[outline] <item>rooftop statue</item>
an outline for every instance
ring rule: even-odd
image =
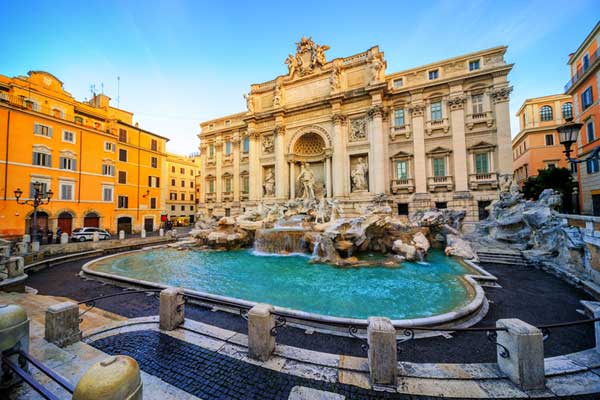
[[[302,76],[312,73],[315,67],[323,67],[327,62],[325,52],[330,49],[331,46],[315,44],[311,37],[302,37],[300,41],[296,43],[297,48],[295,55],[289,54],[284,63],[288,66],[288,76],[293,79],[295,74],[297,73]]]

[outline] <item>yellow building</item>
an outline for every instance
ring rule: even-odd
[[[168,139],[140,128],[132,122],[133,113],[110,106],[110,98],[99,93],[87,102],[76,101],[63,87],[63,83],[49,72],[30,71],[27,76],[8,77],[0,74],[0,191],[0,236],[7,237],[19,236],[30,231],[33,211],[31,207],[17,204],[14,192],[18,187],[24,192],[23,197],[29,199],[33,182],[41,182],[45,190],[52,189],[54,196],[50,203],[38,208],[38,228],[45,232],[49,229],[54,232],[60,227],[63,232],[70,232],[77,227],[98,226],[115,233],[119,230],[138,231],[144,226],[148,231],[158,229],[161,215],[164,211],[161,188],[165,158],[165,146]]]
[[[196,192],[196,178],[199,173],[200,166],[198,161],[195,161],[198,156],[184,156],[168,153],[166,160],[166,176],[168,177],[167,188],[168,196],[165,201],[168,219],[176,226],[186,226],[195,221],[197,193]]]

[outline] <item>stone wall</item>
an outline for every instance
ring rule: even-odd
[[[587,276],[583,277],[590,279],[594,285],[598,285],[598,289],[600,290],[600,217],[596,217],[580,215],[559,214],[559,216],[563,218],[565,224],[570,226],[579,228],[583,238],[587,252],[584,261],[584,265]]]

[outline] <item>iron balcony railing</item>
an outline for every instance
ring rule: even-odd
[[[600,49],[595,49],[597,50],[590,55],[589,62],[585,65],[581,66],[567,83],[564,88],[564,91],[567,92],[585,75],[587,71],[597,65],[600,59]]]

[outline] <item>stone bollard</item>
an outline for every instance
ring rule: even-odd
[[[162,237],[164,236],[164,232],[165,233],[163,228],[160,228],[159,231],[159,236]]]
[[[21,242],[17,243],[18,250],[18,254],[20,255],[24,255],[28,254],[29,249],[29,245],[28,242]]]
[[[171,287],[160,291],[160,304],[159,309],[160,329],[169,331],[175,329],[180,325],[184,323],[185,313],[185,303],[183,295],[184,295],[183,289],[179,288]]]
[[[518,319],[499,319],[495,325],[499,328],[506,328],[508,331],[497,331],[497,362],[500,369],[503,372],[509,377],[511,381],[525,390],[530,390],[543,389],[545,385],[544,353],[543,338],[542,332],[537,328]],[[503,357],[505,351],[504,348],[508,351],[508,357]]]
[[[21,240],[25,243],[30,243],[31,241],[31,236],[29,234],[25,234],[24,236],[23,234],[23,239]]]
[[[396,382],[398,369],[396,331],[389,318],[381,317],[369,317],[367,332],[369,349],[368,350],[368,361],[371,380],[371,385],[394,385]]]
[[[275,325],[275,320],[272,314],[274,307],[268,304],[257,304],[248,311],[248,354],[250,358],[256,359],[262,361],[267,361],[275,349],[276,342],[274,336],[270,334]]]
[[[24,261],[23,257],[13,256],[15,257],[10,257],[8,263],[8,278],[13,278],[18,277],[24,275]]]
[[[124,240],[125,238],[125,232],[124,230],[120,230],[119,233],[119,238],[120,240]]]
[[[93,232],[92,237],[93,242],[99,242],[100,239],[99,236],[98,232]]]
[[[31,251],[35,253],[35,252],[39,252],[40,248],[40,242],[36,241],[35,241],[31,243]]]
[[[143,229],[141,231],[141,238],[146,238],[146,231],[147,230]]]
[[[63,232],[60,237],[60,244],[65,244],[69,243],[69,235],[65,232]]]
[[[45,316],[45,339],[49,342],[53,343],[60,347],[63,347],[81,340],[81,332],[79,328],[79,306],[73,302],[64,302],[50,306],[46,311]]]
[[[113,400],[119,400],[123,399],[132,400],[142,400],[143,396],[143,384],[138,363],[133,358],[122,355],[111,356],[91,366],[84,374],[79,381],[73,394],[72,400],[94,400],[98,399]]]

